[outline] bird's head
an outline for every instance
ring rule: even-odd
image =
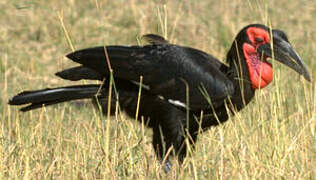
[[[289,42],[287,36],[283,31],[274,29],[272,31],[267,27],[263,25],[257,24],[253,24],[247,26],[240,31],[237,36],[228,55],[228,60],[237,59],[244,59],[246,63],[240,63],[247,67],[248,71],[248,75],[252,85],[252,88],[263,88],[271,82],[273,78],[273,71],[271,63],[266,60],[269,58],[273,58],[278,61],[284,64],[303,76],[306,80],[310,81],[310,76],[305,65],[300,57],[293,48]]]

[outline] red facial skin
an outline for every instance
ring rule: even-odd
[[[252,88],[257,89],[261,89],[268,85],[273,79],[273,72],[272,65],[268,62],[266,60],[267,57],[260,57],[263,56],[259,53],[257,51],[258,46],[262,44],[269,43],[270,41],[269,34],[266,30],[259,28],[253,27],[251,27],[247,29],[247,34],[251,44],[245,43],[243,45],[243,52],[246,60],[247,66],[248,64],[249,77],[252,84]]]

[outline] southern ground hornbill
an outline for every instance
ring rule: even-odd
[[[212,126],[227,121],[228,117],[241,109],[253,99],[256,89],[263,88],[273,80],[273,67],[266,59],[272,57],[276,60],[288,66],[303,76],[306,80],[310,81],[310,76],[302,60],[289,43],[288,39],[284,32],[258,24],[253,24],[245,27],[238,34],[227,54],[228,66],[222,63],[211,55],[196,49],[172,44],[158,35],[149,34],[144,36],[150,45],[140,46],[112,46],[88,48],[70,53],[66,56],[73,61],[81,65],[55,73],[61,78],[74,81],[85,79],[100,80],[108,79],[110,72],[109,67],[113,68],[113,75],[118,96],[113,96],[110,102],[114,103],[119,100],[120,107],[131,117],[135,117],[137,102],[140,98],[139,109],[139,119],[144,118],[147,125],[153,129],[153,147],[159,159],[164,159],[166,153],[171,147],[181,163],[185,157],[188,144],[184,139],[188,138],[189,142],[194,146],[199,130],[204,130]],[[33,91],[25,91],[8,100],[10,105],[21,105],[28,104],[20,110],[27,111],[40,107],[77,99],[92,98],[95,102],[99,102],[103,111],[107,111],[109,82],[102,85],[85,85],[71,86]],[[139,98],[139,86],[140,76],[143,76],[141,94]],[[166,156],[165,169],[170,168],[171,164]]]

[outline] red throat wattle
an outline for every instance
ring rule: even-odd
[[[243,52],[246,60],[247,66],[248,64],[249,77],[252,84],[252,88],[256,89],[263,88],[269,84],[273,79],[273,72],[272,65],[268,62],[266,60],[267,57],[261,57],[261,56],[252,45],[245,43],[243,45]],[[260,59],[263,58],[263,60]]]

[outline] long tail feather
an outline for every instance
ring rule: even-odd
[[[49,88],[41,90],[31,91],[25,91],[20,93],[9,100],[9,104],[12,105],[24,105],[28,104],[29,105],[20,109],[22,111],[27,111],[38,108],[42,107],[44,105],[46,106],[68,101],[79,99],[83,99],[95,97],[98,92],[100,85],[80,85],[78,86],[72,86],[56,88],[51,89]]]

